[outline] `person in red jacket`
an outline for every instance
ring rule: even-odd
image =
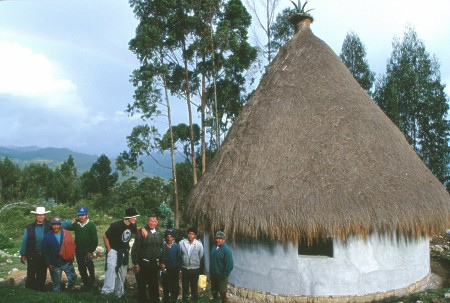
[[[42,248],[45,264],[49,270],[53,285],[53,291],[58,293],[61,289],[61,282],[62,272],[64,271],[68,280],[67,287],[69,290],[73,288],[76,282],[77,276],[72,261],[63,259],[59,254],[61,250],[61,246],[64,240],[64,234],[61,228],[62,220],[58,217],[54,217],[50,220],[52,231],[45,234],[42,244]]]

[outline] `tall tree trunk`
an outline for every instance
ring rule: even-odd
[[[202,82],[201,109],[201,142],[202,164],[202,170],[201,168],[202,176],[205,172],[206,168],[206,134],[205,130],[206,128],[205,119],[206,97],[206,78],[205,73],[202,73]],[[204,57],[202,61],[205,61]]]
[[[172,175],[173,179],[174,194],[175,212],[174,217],[175,224],[174,228],[178,229],[179,225],[179,204],[178,197],[177,178],[175,158],[175,150],[174,145],[172,125],[171,116],[171,110],[166,81],[166,79],[165,75],[163,76],[165,95],[166,100],[168,115],[168,120],[170,136],[171,154]]]
[[[217,94],[216,81],[216,76],[215,55],[215,49],[214,45],[213,32],[212,21],[210,22],[211,32],[211,43],[212,65],[212,76],[213,80],[214,98],[215,123],[216,133],[216,150],[219,150],[220,142],[220,126],[219,119]]]
[[[192,114],[190,98],[189,78],[188,61],[186,57],[186,47],[183,43],[183,56],[185,68],[185,74],[186,88],[185,86],[186,93],[186,97],[188,109],[189,121],[190,136],[191,142],[190,141],[192,158],[193,182],[194,186],[198,183],[197,182],[196,161],[195,156],[195,148],[194,135],[192,118]]]

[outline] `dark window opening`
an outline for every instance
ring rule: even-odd
[[[302,238],[299,242],[298,250],[298,254],[300,255],[313,256],[324,256],[333,257],[333,239],[330,237],[326,238],[321,238],[313,239],[312,243],[308,243],[307,239]]]

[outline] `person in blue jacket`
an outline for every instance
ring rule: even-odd
[[[212,295],[215,300],[219,298],[219,294],[222,303],[228,302],[227,293],[228,278],[233,268],[233,255],[232,251],[225,242],[226,240],[226,236],[224,232],[218,231],[215,235],[215,245],[212,249],[210,259],[210,268],[211,290]]]
[[[45,283],[47,275],[47,268],[45,265],[42,253],[42,241],[45,234],[51,230],[50,222],[45,219],[46,214],[50,213],[50,211],[46,211],[45,207],[38,206],[35,211],[30,212],[35,215],[35,222],[27,225],[24,231],[20,251],[21,259],[20,259],[23,264],[27,263],[27,274],[25,286],[27,288],[39,291],[45,291]]]
[[[53,217],[50,221],[52,231],[45,234],[42,244],[42,249],[45,263],[49,270],[53,286],[53,291],[58,293],[61,289],[61,281],[62,271],[64,271],[68,280],[67,287],[69,290],[73,288],[76,282],[77,276],[72,261],[67,261],[62,259],[59,254],[64,238],[64,234],[61,227],[63,221],[58,217]]]
[[[181,270],[181,253],[180,249],[178,245],[175,241],[173,229],[166,229],[164,236],[166,244],[165,245],[165,269],[162,273],[162,280],[164,299],[164,303],[172,303],[176,302],[179,295],[179,274]]]

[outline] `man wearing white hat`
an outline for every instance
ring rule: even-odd
[[[45,220],[45,215],[51,211],[45,211],[45,207],[36,207],[35,211],[30,212],[35,215],[35,222],[27,225],[24,231],[20,251],[21,257],[21,261],[23,264],[27,263],[27,275],[25,287],[31,289],[40,291],[44,291],[44,287],[47,274],[47,269],[42,252],[42,241],[45,234],[52,230],[49,221]]]

